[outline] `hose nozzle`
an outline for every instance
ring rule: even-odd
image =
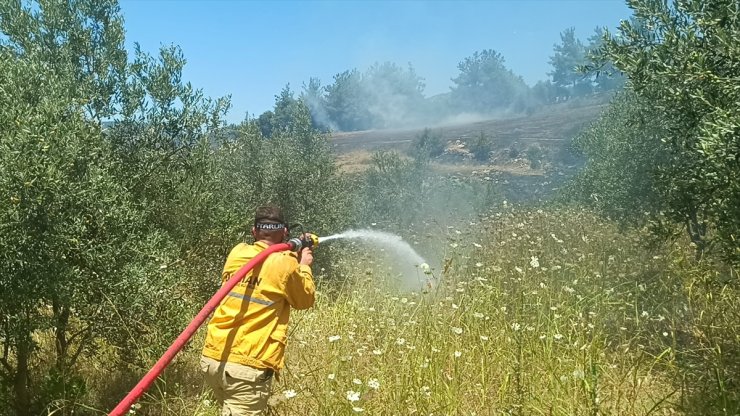
[[[304,233],[300,238],[298,237],[291,238],[288,242],[291,246],[291,250],[297,252],[305,248],[311,248],[315,247],[319,245],[319,238],[316,234],[310,233]]]

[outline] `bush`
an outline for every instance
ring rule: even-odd
[[[447,143],[439,132],[433,132],[430,128],[425,128],[422,133],[416,136],[411,146],[411,155],[415,158],[426,159],[439,156],[444,152]]]
[[[546,154],[546,152],[543,148],[538,145],[533,145],[528,148],[525,152],[526,157],[530,162],[530,168],[537,169],[541,168]]]
[[[479,135],[475,138],[469,146],[470,151],[473,153],[476,160],[485,162],[489,160],[491,151],[493,146],[492,140],[487,137],[484,132],[481,131]]]

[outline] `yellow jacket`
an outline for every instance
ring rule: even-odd
[[[284,251],[270,254],[262,264],[253,268],[229,294],[215,311],[208,326],[203,355],[222,362],[231,362],[250,366],[255,368],[280,370],[283,366],[290,308],[303,309],[309,308],[314,305],[315,288],[310,266],[299,264],[295,253]],[[258,242],[253,245],[242,243],[234,247],[228,257],[222,273],[222,283],[226,282],[232,275],[260,252],[268,246],[262,242]]]

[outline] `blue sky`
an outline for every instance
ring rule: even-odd
[[[188,60],[183,77],[212,98],[231,94],[233,107],[227,119],[232,122],[241,121],[247,113],[257,115],[272,108],[275,96],[288,82],[296,92],[311,77],[319,77],[323,85],[330,84],[335,74],[353,68],[363,71],[375,62],[391,61],[404,66],[409,62],[426,82],[425,95],[429,96],[450,91],[451,79],[458,74],[457,63],[479,50],[494,49],[504,56],[507,66],[531,85],[547,78],[550,57],[562,31],[572,26],[584,41],[597,26],[616,27],[620,20],[629,18],[631,12],[622,0],[564,0],[414,1],[410,0],[338,1],[229,1],[121,0],[121,8],[125,19],[127,46],[130,50],[137,41],[145,52],[155,53],[160,45],[178,44]]]

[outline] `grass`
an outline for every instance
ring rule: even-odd
[[[735,280],[727,278],[729,271],[691,261],[691,249],[679,242],[645,249],[647,235],[639,231],[625,232],[587,212],[566,210],[520,210],[507,206],[476,224],[441,230],[445,235],[437,239],[441,266],[434,270],[437,286],[425,293],[399,291],[393,286],[392,265],[350,246],[332,275],[317,271],[319,294],[315,309],[293,313],[286,368],[274,386],[273,414],[345,415],[358,413],[376,415],[619,415],[736,414],[740,411],[737,383],[740,311]],[[198,372],[197,358],[202,340],[196,340],[144,399],[136,414],[218,415]]]

